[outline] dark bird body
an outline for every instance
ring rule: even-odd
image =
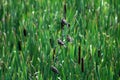
[[[59,72],[56,67],[55,68],[52,64],[51,69],[54,73],[59,74]]]
[[[61,25],[62,29],[65,25],[69,27],[70,27],[70,25],[66,20],[64,17],[61,21]]]
[[[68,42],[72,42],[73,40],[72,36],[71,38],[70,35],[67,35],[67,40]]]
[[[58,44],[63,46],[64,44],[64,42],[62,40],[58,39]]]

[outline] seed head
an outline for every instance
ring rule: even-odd
[[[27,32],[25,28],[24,27],[23,33],[25,37],[27,36]]]
[[[81,46],[79,46],[78,49],[78,64],[80,64],[81,52]]]
[[[81,69],[83,73],[84,71],[84,59],[82,57]]]
[[[50,39],[50,44],[53,49],[54,46],[54,41],[51,37]]]
[[[56,49],[54,47],[53,52],[53,61],[55,58],[55,51]]]
[[[65,20],[66,18],[66,2],[64,5],[64,15],[63,13]]]
[[[20,39],[18,42],[18,48],[21,52],[22,48],[22,43]]]
[[[98,57],[101,57],[101,49],[98,49]]]

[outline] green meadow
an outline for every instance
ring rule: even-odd
[[[120,80],[120,0],[0,0],[0,80]]]

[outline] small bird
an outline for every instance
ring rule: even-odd
[[[69,35],[67,35],[67,40],[68,42],[72,42],[73,40],[73,38]]]
[[[57,74],[59,74],[59,73],[58,69],[54,66],[53,65],[50,67],[53,72]]]
[[[62,40],[58,39],[58,44],[62,46],[64,45],[64,42]]]
[[[63,18],[61,21],[61,25],[62,29],[66,24],[69,28],[70,27],[70,23],[67,22],[66,19]]]

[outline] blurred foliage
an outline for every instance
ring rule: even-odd
[[[75,80],[73,79],[80,80],[116,80],[120,79],[120,40],[120,0],[62,0],[64,1],[58,0],[4,0],[0,0],[0,79],[3,80],[35,80],[33,79],[42,80]],[[66,4],[66,22],[70,23],[70,27],[64,26],[64,29],[61,28],[61,21],[64,15],[64,4]],[[59,72],[59,74],[55,74],[51,69],[52,64]],[[63,47],[58,44],[58,39],[61,39],[64,43]],[[83,59],[83,64],[79,63],[78,65],[78,56],[80,53],[80,59]],[[73,40],[72,42],[68,42],[67,38],[68,34]],[[84,71],[81,70],[81,67],[84,67]],[[78,47],[81,46],[80,52]]]

